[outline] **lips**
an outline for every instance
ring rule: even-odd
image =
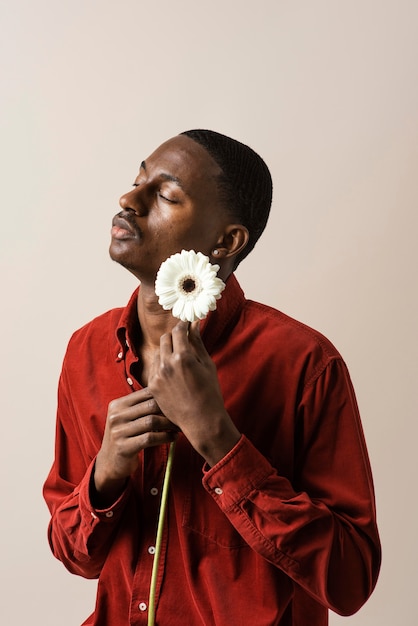
[[[121,240],[128,239],[140,236],[140,231],[136,224],[132,224],[127,218],[121,216],[120,213],[113,218],[112,222],[111,235],[113,239]]]

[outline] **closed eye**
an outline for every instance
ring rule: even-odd
[[[174,204],[178,203],[178,201],[177,199],[173,199],[166,196],[159,190],[158,191],[158,196],[163,200],[169,203]],[[140,182],[134,182],[132,185],[133,188],[137,188],[137,187],[141,186],[142,183]]]
[[[179,201],[172,199],[171,199],[165,196],[160,192],[158,192],[159,197],[165,201],[171,203],[171,204],[175,204]]]

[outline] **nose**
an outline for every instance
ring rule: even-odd
[[[146,212],[146,208],[139,187],[136,187],[131,190],[120,197],[119,202],[121,208],[127,211],[131,211],[138,215],[144,215]]]

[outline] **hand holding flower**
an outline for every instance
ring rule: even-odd
[[[154,361],[149,380],[149,389],[165,416],[180,429],[194,447],[210,465],[214,465],[235,445],[241,436],[225,409],[214,363],[207,352],[200,335],[198,322],[192,323],[189,330],[187,322],[179,322],[170,333],[163,335],[160,342],[160,352]]]

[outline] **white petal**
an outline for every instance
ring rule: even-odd
[[[183,299],[178,299],[172,308],[172,313],[174,317],[181,319],[183,319],[183,315],[184,303]]]

